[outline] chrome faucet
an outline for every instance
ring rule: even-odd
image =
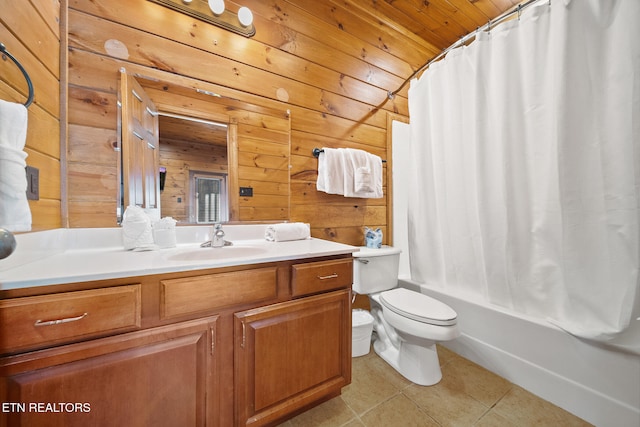
[[[224,239],[225,233],[222,228],[222,224],[218,223],[214,225],[211,236],[211,239],[201,244],[200,247],[207,247],[220,248],[226,246],[232,246],[233,243]]]
[[[222,224],[218,223],[214,225],[214,227],[211,242],[211,247],[218,248],[225,246],[225,239],[224,241],[225,234],[224,230],[222,228]]]

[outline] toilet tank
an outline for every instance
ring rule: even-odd
[[[359,252],[353,253],[354,261],[353,282],[353,291],[359,294],[370,294],[394,288],[397,286],[398,276],[399,260],[401,249],[388,246],[383,246],[378,249],[364,247],[360,247]]]

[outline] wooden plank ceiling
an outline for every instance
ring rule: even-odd
[[[391,37],[400,39],[400,44],[404,44],[405,48],[397,48],[394,52],[390,52],[409,65],[413,71],[420,70],[424,65],[458,40],[517,5],[522,0],[342,0],[329,0],[330,2],[341,6],[369,22],[370,25],[377,25]],[[394,94],[404,88],[402,95],[406,94],[406,86],[403,82],[399,87],[387,89]],[[379,47],[384,50],[388,49],[383,39],[380,39]],[[405,79],[411,78],[412,74],[397,77]]]
[[[439,51],[443,50],[465,35],[475,30],[519,3],[519,0],[345,0],[344,4],[351,4],[371,19],[377,20],[382,24],[394,29],[408,37],[432,47]]]
[[[372,45],[376,51],[390,54],[396,64],[392,66],[387,57],[377,57],[378,53],[362,51],[359,57],[373,66],[382,68],[393,74],[383,89],[394,91],[415,71],[455,42],[518,4],[520,0],[283,0],[279,1],[249,0],[226,0],[227,9],[236,12],[240,6],[248,6],[259,20],[265,19],[273,23],[284,24],[287,32],[308,32],[313,33],[314,29],[296,27],[298,21],[308,26],[310,21],[319,20],[363,41],[368,45]],[[263,34],[266,27],[272,33],[272,28],[257,22],[260,29],[256,39],[268,43],[272,36]],[[339,51],[347,51],[331,33],[326,33],[326,44],[338,43],[335,48]],[[163,126],[167,132],[180,121],[162,119]],[[286,44],[279,47],[296,55],[300,54],[296,48]],[[312,60],[317,59],[315,53],[309,52],[303,56]],[[406,86],[400,95],[406,97]],[[190,123],[191,127],[198,127],[196,123]],[[323,33],[320,27],[316,33]],[[305,16],[313,19],[306,21]],[[297,43],[292,39],[291,44]]]
[[[293,15],[291,7],[296,7],[295,17],[299,17],[300,13],[315,17],[392,55],[402,62],[408,64],[408,69],[400,67],[396,70],[386,69],[402,79],[408,78],[410,74],[458,40],[522,2],[521,0],[285,0],[279,10],[277,1],[272,5],[274,13],[264,15],[272,21],[286,23],[291,29],[297,30],[290,20]],[[252,8],[265,0],[233,0],[232,8],[244,5]],[[362,52],[362,58],[373,65],[380,66],[368,53]],[[264,8],[258,7],[259,15]]]

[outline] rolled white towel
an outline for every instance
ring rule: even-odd
[[[280,242],[306,239],[310,237],[310,228],[309,224],[300,222],[294,223],[281,223],[268,226],[265,232],[265,239],[268,241]]]
[[[151,221],[143,209],[137,206],[129,206],[125,211],[122,222],[123,238],[123,242],[125,250],[135,249],[140,250],[151,249],[155,248],[153,235]]]
[[[160,248],[171,248],[176,246],[176,225],[177,221],[171,217],[165,217],[157,221],[152,224],[154,243]]]

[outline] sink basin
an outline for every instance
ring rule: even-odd
[[[234,258],[249,257],[259,255],[267,252],[266,248],[258,246],[227,246],[220,248],[202,248],[192,249],[173,254],[167,257],[166,259],[172,261],[191,261],[214,260]]]

